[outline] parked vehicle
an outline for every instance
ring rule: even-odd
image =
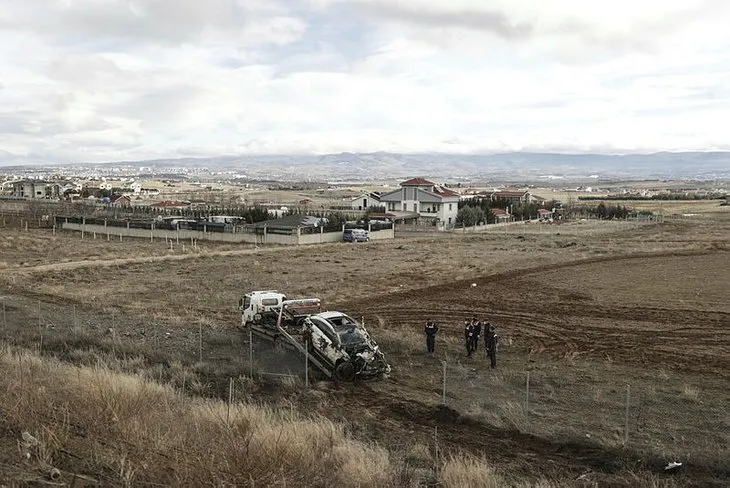
[[[361,229],[354,229],[345,229],[343,232],[343,241],[348,242],[369,242],[369,234],[367,230]]]
[[[391,370],[378,346],[362,324],[344,313],[335,311],[322,311],[320,299],[314,298],[287,300],[286,296],[274,290],[248,292],[239,302],[242,315],[242,328],[250,328],[251,334],[273,342],[275,348],[307,354],[309,362],[326,376],[342,381],[352,381],[357,378],[368,379],[387,377]]]

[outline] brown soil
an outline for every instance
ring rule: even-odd
[[[80,243],[74,235],[57,236],[57,253],[5,246],[5,268],[0,268],[0,294],[5,296],[7,318],[0,337],[76,362],[84,361],[80,350],[92,348],[116,355],[143,355],[148,366],[198,362],[200,322],[204,325],[203,348],[207,394],[225,396],[229,378],[249,373],[248,346],[236,327],[238,297],[249,289],[278,288],[294,296],[321,296],[329,306],[363,318],[395,368],[390,380],[356,385],[318,384],[321,395],[284,391],[268,383],[247,394],[251,399],[275,403],[292,402],[315,413],[346,422],[352,431],[400,453],[416,443],[439,448],[442,455],[459,451],[485,457],[507,475],[572,483],[582,475],[603,484],[635,486],[631,473],[662,473],[661,467],[675,457],[690,461],[678,481],[683,485],[722,486],[730,476],[726,455],[730,452],[727,385],[730,373],[730,256],[727,251],[730,221],[718,219],[633,227],[569,224],[496,233],[401,239],[362,245],[341,244],[256,250],[209,246],[197,254],[169,257],[164,244],[143,244],[144,252],[134,255],[134,240],[119,244],[115,252],[97,242],[99,261],[73,260],[64,263],[63,245]],[[496,324],[501,340],[498,371],[490,371],[484,357],[464,358],[460,333],[462,320],[475,314]],[[271,355],[262,344],[254,345],[255,365],[258,370],[301,373],[301,364]],[[435,358],[423,355],[422,326],[428,317],[442,324]],[[631,384],[631,443],[622,447],[625,391]],[[532,375],[529,417],[505,409],[524,402],[525,373]],[[447,361],[448,385],[447,406],[441,406],[442,360]]]

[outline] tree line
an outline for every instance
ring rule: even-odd
[[[497,209],[505,210],[511,216],[516,220],[527,220],[537,217],[539,209],[543,208],[552,209],[557,206],[557,202],[552,201],[542,205],[532,202],[515,203],[505,199],[500,199],[492,200],[488,197],[476,197],[474,198],[460,201],[458,205],[458,211],[456,219],[456,225],[470,226],[495,223],[496,218],[492,210]]]
[[[671,201],[700,200],[719,200],[727,198],[727,193],[715,193],[706,194],[688,193],[676,193],[658,194],[650,196],[630,195],[589,196],[578,196],[578,200],[585,201],[591,201],[604,200],[608,201],[613,200],[625,200],[629,201],[648,200]]]

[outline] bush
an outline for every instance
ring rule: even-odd
[[[469,226],[473,226],[478,224],[482,222],[486,222],[487,218],[485,214],[484,210],[478,207],[469,206],[465,206],[458,210],[456,221],[457,225]]]

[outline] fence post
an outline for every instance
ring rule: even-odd
[[[2,309],[3,315],[3,330],[6,331],[7,329],[6,310],[6,306],[5,301],[6,303],[6,297],[3,297],[3,311]]]
[[[229,379],[229,391],[227,407],[226,423],[227,427],[230,427],[230,410],[233,399],[233,379],[231,376]]]
[[[39,352],[42,352],[43,342],[43,333],[42,329],[41,312],[41,303],[39,299],[38,302],[38,318],[39,336],[40,340],[39,345]]]
[[[531,372],[527,371],[526,378],[526,384],[525,405],[525,412],[526,418],[529,414],[529,400],[530,378],[530,373]]]
[[[439,467],[439,458],[438,435],[438,426],[434,426],[434,471],[438,473]]]
[[[626,394],[625,420],[625,428],[624,445],[627,445],[629,437],[629,423],[630,401],[630,385],[627,383]]]
[[[442,404],[445,405],[446,403],[446,395],[447,373],[447,363],[444,359],[443,364],[443,376],[442,397]]]
[[[250,371],[250,375],[253,380],[254,375],[253,372],[254,371],[253,364],[253,351],[252,328],[249,324],[249,353]]]
[[[309,384],[308,365],[308,341],[305,341],[305,384],[306,388],[309,388]]]
[[[202,324],[203,323],[199,322],[199,362],[201,363],[203,362],[202,343]]]

